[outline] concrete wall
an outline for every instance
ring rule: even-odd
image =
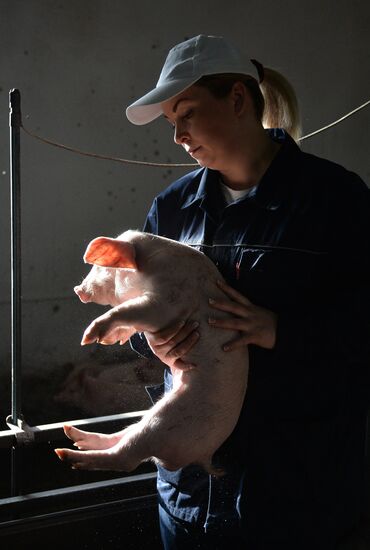
[[[21,89],[24,126],[38,134],[81,149],[136,159],[189,162],[188,158],[172,141],[171,130],[163,120],[146,127],[134,127],[124,117],[125,106],[150,88],[155,82],[168,49],[181,40],[200,33],[222,34],[263,63],[281,70],[295,86],[301,105],[305,133],[317,129],[369,99],[368,44],[370,9],[366,0],[244,0],[228,4],[219,0],[195,2],[111,0],[0,0],[0,279],[1,335],[0,346],[1,372],[8,372],[10,349],[9,324],[9,245],[8,90],[14,87]],[[153,197],[184,170],[135,167],[83,157],[42,144],[22,134],[22,176],[23,354],[25,368],[50,368],[68,361],[86,360],[92,350],[80,349],[79,340],[84,327],[97,311],[93,306],[82,306],[71,290],[86,271],[81,258],[87,242],[98,234],[115,235],[128,228],[140,228]],[[303,149],[344,164],[369,181],[368,143],[369,113],[368,108],[340,125],[304,143]]]

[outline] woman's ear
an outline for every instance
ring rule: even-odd
[[[251,103],[251,99],[248,91],[245,85],[240,81],[234,82],[231,92],[231,98],[233,102],[235,115],[239,117],[244,114],[246,110],[250,107]]]

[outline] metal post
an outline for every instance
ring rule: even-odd
[[[10,181],[11,213],[11,374],[12,378],[11,399],[11,416],[9,420],[11,424],[18,425],[21,420],[21,355],[22,351],[21,346],[21,299],[22,295],[21,284],[21,196],[20,173],[20,129],[22,124],[21,119],[21,98],[19,90],[13,88],[9,93],[9,101],[10,111],[9,115],[10,137]]]
[[[11,379],[11,415],[7,419],[7,424],[19,426],[21,422],[21,328],[21,202],[20,173],[20,138],[21,116],[21,98],[19,90],[14,89],[9,91],[9,103],[10,111],[9,115],[10,137],[10,196],[11,218]],[[11,450],[11,492],[12,496],[20,495],[20,489],[18,473],[20,469],[20,460],[19,449],[13,446]]]

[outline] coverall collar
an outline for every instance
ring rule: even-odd
[[[288,195],[288,182],[296,171],[301,151],[298,146],[294,141],[284,130],[278,129],[274,129],[268,131],[272,138],[282,144],[282,146],[266,171],[254,192],[241,200],[252,200],[262,208],[273,211],[280,207]],[[218,171],[207,168],[203,168],[198,172],[201,177],[197,192],[188,195],[181,208],[187,208],[197,201],[201,204],[199,206],[205,209],[209,201],[213,202],[219,193],[218,185],[220,177]]]

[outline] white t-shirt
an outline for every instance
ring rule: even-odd
[[[257,187],[257,185],[254,186],[248,189],[238,190],[231,189],[220,180],[220,182],[221,190],[223,194],[227,204],[228,205],[238,200],[254,193]]]

